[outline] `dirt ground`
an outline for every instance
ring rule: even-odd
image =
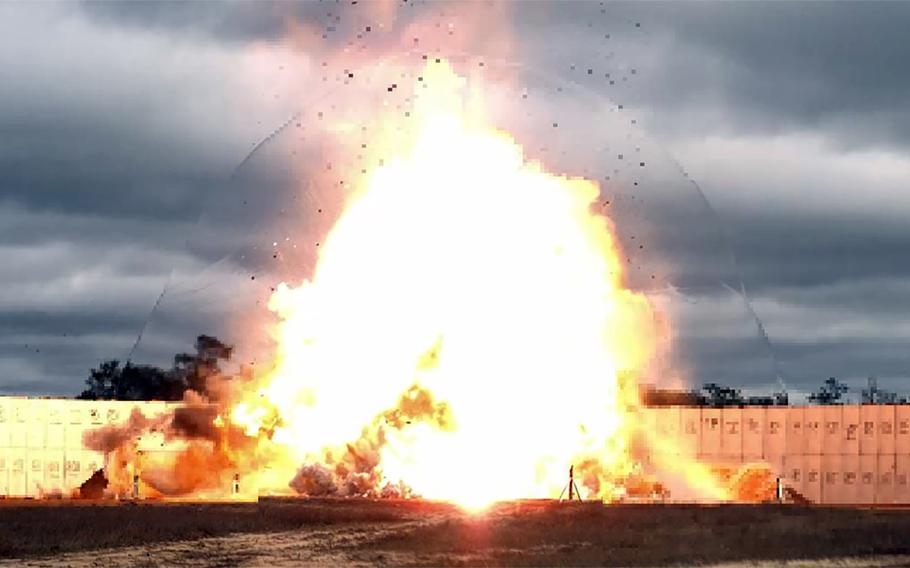
[[[712,565],[721,566],[910,566],[910,510],[876,510],[763,506],[623,505],[529,501],[501,504],[481,513],[468,513],[446,504],[408,501],[270,499],[255,503],[228,504],[13,502],[0,503],[0,565],[68,566],[278,566],[315,565],[488,566],[492,565],[547,566],[601,565],[620,566]]]

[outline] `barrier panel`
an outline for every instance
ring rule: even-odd
[[[842,504],[846,502],[844,492],[842,456],[838,454],[824,454],[820,455],[821,463],[820,471],[822,484],[820,502],[831,504]]]
[[[873,455],[878,453],[877,432],[878,410],[876,406],[864,405],[860,407],[859,440],[860,454]]]
[[[800,407],[792,407],[786,409],[787,422],[786,439],[786,449],[785,453],[789,455],[802,455],[805,451],[805,437],[803,433],[804,415],[804,408]]]
[[[84,433],[98,427],[93,427],[89,425],[81,424],[68,424],[66,427],[66,441],[65,448],[82,448],[84,445]]]
[[[811,455],[803,455],[804,481],[802,494],[812,502],[822,503],[822,471],[821,456],[816,454]]]
[[[637,440],[633,441],[632,451],[635,458],[640,459],[647,456],[647,440],[658,436],[658,423],[660,419],[660,408],[642,408],[638,410],[637,420],[639,428],[643,432],[644,436],[640,442]],[[149,450],[150,440],[139,439],[139,443],[143,446],[142,450]]]
[[[896,467],[894,493],[894,503],[905,504],[910,503],[910,455],[897,455],[895,461]]]
[[[9,461],[10,457],[6,452],[6,448],[0,447],[0,496],[9,495],[9,475],[8,470],[10,463]]]
[[[46,400],[32,400],[28,402],[28,431],[26,444],[28,448],[47,448],[48,405]]]
[[[843,433],[843,438],[844,442],[843,451],[845,454],[860,455],[860,407],[855,405],[848,405],[843,407],[842,411]]]
[[[64,477],[62,486],[65,492],[70,493],[81,485],[93,473],[88,471],[83,472],[81,450],[77,450],[67,449],[64,455]]]
[[[875,499],[878,474],[878,461],[877,456],[869,455],[858,456],[860,463],[860,473],[859,486],[857,492],[857,503],[870,504],[875,503]]]
[[[895,408],[896,435],[895,443],[896,453],[903,455],[910,455],[910,405],[900,405]]]
[[[842,434],[843,410],[843,406],[829,406],[823,408],[822,440],[821,453],[845,453],[844,443],[844,438]]]
[[[129,418],[129,411],[124,412],[123,405],[115,401],[105,401],[101,403],[101,409],[104,415],[103,420],[103,425],[112,425],[119,424],[125,421]]]
[[[742,410],[742,453],[744,461],[756,461],[761,460],[764,456],[765,417],[766,411],[763,407],[747,407]]]
[[[681,451],[684,455],[693,456],[697,456],[701,454],[700,444],[701,430],[701,408],[688,408],[684,407],[680,408],[681,444]]]
[[[783,464],[781,476],[789,487],[801,494],[804,494],[805,476],[805,469],[803,456],[799,455],[787,455],[782,456],[782,464]]]
[[[30,496],[36,496],[40,495],[42,490],[45,486],[45,471],[46,467],[45,460],[45,449],[30,448],[25,451],[26,461],[26,494]]]
[[[47,406],[48,419],[47,422],[47,438],[46,447],[63,449],[67,446],[66,431],[66,406],[68,401],[62,400],[49,400]]]
[[[81,452],[79,457],[80,463],[81,476],[78,477],[74,475],[68,482],[73,489],[77,488],[89,478],[97,471],[103,469],[104,465],[104,455],[100,452],[86,450]]]
[[[878,472],[877,483],[875,489],[875,504],[890,505],[895,503],[894,496],[896,455],[877,455],[878,467]]]
[[[895,406],[889,405],[878,406],[878,420],[877,427],[878,431],[877,448],[877,453],[882,454],[891,454],[896,453],[896,449],[895,444],[896,440],[895,423],[895,414],[896,416]]]
[[[10,447],[11,445],[10,441],[11,429],[10,425],[13,417],[12,414],[12,400],[0,397],[0,449]]]
[[[842,478],[842,503],[847,504],[855,504],[860,502],[860,491],[861,471],[860,456],[856,455],[841,455]]]
[[[92,428],[96,428],[104,424],[104,414],[101,405],[98,401],[92,401],[89,403],[88,414],[88,425]]]
[[[768,408],[765,412],[765,418],[766,424],[763,436],[763,457],[770,462],[781,461],[783,457],[787,452],[787,423],[789,408]]]
[[[66,414],[65,437],[65,447],[81,447],[83,443],[83,432],[87,429],[89,422],[88,412],[89,408],[87,404],[81,404],[77,406],[71,406]]]
[[[7,452],[8,460],[8,480],[9,495],[18,496],[23,496],[28,495],[27,474],[27,463],[26,450],[23,448],[12,448]]]
[[[10,431],[10,439],[9,444],[11,448],[23,448],[27,447],[28,433],[28,409],[25,403],[21,400],[14,400],[11,409],[11,414],[9,423]]]
[[[803,428],[804,444],[804,453],[814,455],[821,455],[823,446],[823,434],[826,408],[820,406],[804,407],[804,424]]]
[[[741,462],[743,459],[743,438],[742,423],[743,409],[736,407],[724,408],[721,411],[722,424],[721,441],[721,454],[726,460],[730,461]]]
[[[716,458],[721,457],[722,419],[722,413],[720,408],[701,408],[701,428],[700,455],[705,457]]]
[[[65,492],[64,469],[65,465],[64,452],[61,448],[57,450],[45,450],[44,461],[44,481],[41,487],[46,492],[52,492],[56,491]]]
[[[673,450],[672,454],[677,456],[682,454],[684,450],[683,446],[682,435],[680,431],[680,416],[681,412],[679,407],[668,407],[659,409],[660,411],[655,417],[655,431],[657,435],[671,442]]]

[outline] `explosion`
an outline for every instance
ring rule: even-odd
[[[255,377],[234,379],[217,413],[206,414],[208,429],[195,435],[169,425],[164,437],[184,443],[171,458],[143,465],[140,478],[152,495],[219,494],[239,475],[260,492],[296,492],[308,495],[418,496],[479,508],[501,499],[558,497],[571,464],[588,498],[615,500],[642,479],[632,448],[637,437],[638,376],[659,350],[658,316],[645,296],[625,288],[621,254],[610,219],[596,211],[601,188],[593,181],[547,170],[547,165],[527,158],[517,140],[487,124],[477,95],[444,59],[428,62],[414,91],[409,133],[395,148],[380,134],[370,145],[384,148],[386,159],[361,178],[322,244],[313,276],[297,285],[280,284],[268,305],[280,320],[271,332],[276,346],[271,365]],[[685,459],[681,474],[716,499],[727,495],[707,469]],[[137,469],[119,448],[107,470]]]
[[[333,450],[361,437],[361,429],[374,417],[423,397],[439,405],[436,411],[403,424],[378,424],[378,467],[384,480],[405,484],[421,496],[478,505],[498,499],[558,494],[569,463],[594,458],[606,472],[622,474],[627,468],[628,408],[635,404],[636,384],[623,371],[639,369],[654,352],[654,317],[645,298],[622,288],[622,270],[609,219],[592,211],[601,191],[594,182],[548,173],[543,165],[525,160],[520,146],[508,134],[491,129],[462,105],[464,83],[445,62],[430,63],[422,76],[429,89],[418,91],[416,119],[419,123],[413,144],[369,174],[324,242],[313,279],[296,288],[281,285],[269,304],[282,320],[275,333],[278,349],[276,367],[252,400],[235,407],[232,418],[249,426],[270,415],[281,417],[272,440],[284,444],[298,462],[331,464]],[[606,473],[596,479],[597,494],[610,491]]]

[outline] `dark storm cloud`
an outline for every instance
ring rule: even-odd
[[[905,306],[910,290],[910,271],[905,260],[910,241],[910,232],[902,222],[864,218],[840,218],[831,215],[754,209],[729,215],[723,220],[733,229],[729,232],[737,257],[737,263],[755,312],[762,321],[789,386],[804,391],[813,390],[827,375],[846,379],[857,389],[871,373],[890,380],[891,388],[906,393],[909,375],[907,349],[910,344],[910,323]],[[743,386],[755,385],[760,380],[744,380],[734,350],[722,350],[726,353],[703,353],[698,357],[715,376],[727,376],[726,382]],[[713,328],[712,323],[695,321],[694,329]]]
[[[51,90],[32,96],[26,87],[30,77],[20,76],[17,87],[0,98],[5,111],[0,117],[0,134],[5,142],[0,157],[0,168],[3,172],[3,200],[33,209],[73,213],[88,213],[111,216],[118,214],[136,217],[171,218],[198,215],[198,199],[207,183],[211,183],[219,167],[184,139],[176,140],[148,133],[156,119],[147,112],[129,111],[99,83],[95,94],[99,102],[86,102]],[[147,106],[157,106],[162,113],[169,102],[156,100],[157,95],[137,90],[135,95],[123,93],[133,105],[142,106],[141,98],[147,98]],[[61,76],[59,80],[79,80],[75,77]],[[90,166],[99,163],[107,163],[103,169]]]
[[[31,209],[23,206],[0,202],[0,247],[34,246],[51,243],[78,243],[91,246],[129,243],[139,245],[150,242],[157,242],[156,249],[147,251],[147,255],[154,256],[162,249],[169,250],[182,249],[186,238],[194,233],[196,220],[193,215],[193,208],[177,209],[170,217],[159,211],[138,210],[131,214],[103,202],[94,210],[83,213],[79,210],[87,207],[84,202],[69,211],[61,210],[55,211],[36,205]],[[107,195],[102,195],[100,199],[104,201]]]
[[[237,2],[227,3],[211,1],[184,2],[164,0],[153,2],[81,2],[81,9],[96,22],[113,27],[141,29],[155,29],[167,34],[185,34],[214,37],[222,41],[239,42],[268,39],[279,39],[287,30],[287,17],[320,14],[333,6],[313,3],[269,2]]]
[[[242,51],[200,38],[175,39],[146,30],[126,30],[94,26],[74,4],[47,3],[26,7],[9,4],[0,7],[0,68],[7,79],[0,82],[0,140],[0,169],[3,173],[0,202],[13,202],[31,209],[169,219],[197,217],[204,192],[227,178],[232,168],[283,113],[265,108],[258,117],[248,111],[260,102],[271,85],[248,85],[237,71]]]
[[[910,230],[905,223],[884,220],[854,219],[840,219],[824,216],[760,212],[749,215],[743,211],[727,217],[726,222],[735,228],[732,238],[744,279],[754,291],[761,292],[769,288],[811,288],[827,284],[843,284],[845,280],[863,281],[888,277],[910,277],[910,264],[906,263],[907,252],[910,248]]]
[[[649,2],[567,3],[540,4],[518,11],[518,34],[539,39],[523,44],[523,49],[561,75],[594,86],[615,100],[636,106],[648,114],[647,127],[653,131],[688,137],[720,132],[773,134],[817,129],[844,147],[903,146],[910,142],[910,110],[905,103],[910,86],[910,76],[903,70],[910,55],[904,23],[910,19],[910,4],[899,2]]]
[[[101,333],[119,333],[134,334],[139,329],[142,319],[146,314],[139,311],[132,314],[116,311],[100,314],[97,309],[78,309],[65,310],[51,312],[35,309],[3,310],[0,325],[0,333],[7,335],[33,336],[52,335],[63,337],[76,337]]]
[[[725,98],[742,107],[749,106],[765,114],[772,114],[779,123],[792,121],[816,124],[843,114],[883,113],[902,118],[901,130],[907,128],[906,94],[910,89],[910,76],[902,71],[910,53],[905,24],[910,18],[910,4],[898,2],[748,3],[702,3],[653,6],[656,28],[728,64],[734,73],[724,73],[722,86]]]
[[[210,192],[222,188],[232,170],[269,123],[285,113],[267,109],[257,116],[248,111],[266,97],[237,88],[237,52],[203,40],[173,40],[153,33],[94,27],[74,4],[0,5],[0,200],[0,391],[63,394],[77,392],[90,367],[109,357],[125,358],[172,269],[194,265],[186,246]],[[155,321],[158,337],[144,345],[143,357],[166,364],[170,355],[190,347],[193,339],[209,322],[203,314],[175,320],[166,314]]]
[[[910,84],[904,65],[910,56],[904,23],[910,18],[910,4],[899,2],[768,3],[764,2],[605,2],[537,2],[515,6],[515,35],[523,51],[535,56],[533,61],[559,64],[546,68],[546,72],[564,72],[567,60],[576,63],[579,75],[589,68],[637,68],[635,81],[617,84],[611,89],[601,80],[604,90],[667,111],[666,124],[651,125],[657,129],[723,106],[725,119],[733,120],[737,129],[788,130],[811,127],[838,131],[847,145],[863,130],[867,141],[906,142],[910,136],[910,111],[904,103]],[[364,7],[326,2],[265,2],[224,4],[215,2],[85,2],[81,7],[94,21],[108,26],[156,31],[163,34],[208,37],[227,42],[279,40],[288,33],[288,21],[320,26],[344,22],[369,13]],[[398,21],[443,10],[432,3],[397,9]]]
[[[149,30],[172,37],[181,36],[210,39],[227,44],[244,45],[253,42],[277,42],[300,30],[303,25],[321,39],[324,45],[335,47],[345,45],[369,26],[374,37],[383,33],[382,27],[393,22],[402,23],[434,11],[443,4],[411,2],[405,3],[395,0],[379,0],[368,2],[305,1],[301,2],[276,1],[234,2],[228,3],[206,0],[191,2],[166,0],[157,2],[84,2],[80,5],[83,12],[96,24],[117,29]],[[394,36],[401,28],[390,25],[387,29]]]
[[[807,343],[786,343],[778,346],[779,356],[786,361],[786,371],[794,378],[790,382],[806,392],[816,390],[826,378],[832,376],[848,381],[851,399],[857,402],[869,376],[877,377],[881,388],[906,396],[908,390],[907,377],[910,373],[906,355],[907,343],[904,339],[877,338],[872,341],[865,342],[836,340]]]
[[[801,286],[779,287],[767,290],[765,294],[786,305],[790,305],[823,311],[853,313],[852,321],[868,321],[870,330],[880,335],[903,334],[903,328],[907,321],[906,314],[901,308],[910,294],[910,276],[906,272],[902,275],[888,274],[876,277],[868,276],[863,279],[853,279],[843,282],[813,286]],[[846,317],[844,323],[850,323],[852,318]]]

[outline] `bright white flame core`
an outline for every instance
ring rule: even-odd
[[[261,393],[278,411],[284,425],[275,435],[297,462],[323,459],[324,451],[357,440],[374,417],[396,406],[404,391],[416,384],[450,407],[452,424],[415,423],[402,429],[385,429],[380,466],[386,481],[403,481],[421,495],[478,507],[498,499],[557,496],[570,463],[593,458],[606,471],[623,472],[628,466],[629,405],[635,405],[634,386],[622,383],[620,370],[639,370],[655,350],[652,309],[643,297],[623,289],[619,256],[609,220],[591,211],[600,193],[596,183],[546,173],[540,165],[526,161],[519,145],[506,134],[491,129],[463,110],[460,100],[461,81],[444,62],[429,66],[424,74],[432,88],[420,93],[414,142],[368,176],[324,242],[314,278],[294,290],[282,284],[269,305],[283,320],[275,332],[279,347],[277,366]],[[244,408],[244,416],[256,416],[256,411]]]

